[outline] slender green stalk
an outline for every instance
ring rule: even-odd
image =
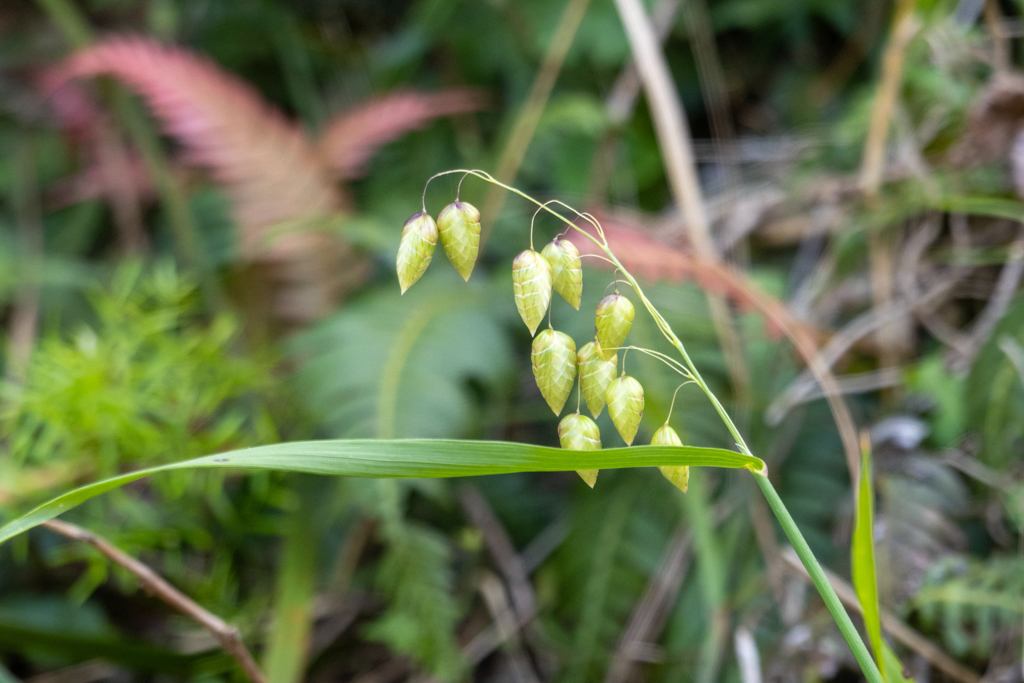
[[[755,473],[755,478],[794,549],[807,570],[811,579],[824,601],[867,679],[871,683],[882,683],[883,679],[879,670],[867,648],[797,526],[767,476]]]
[[[321,526],[317,523],[325,502],[326,481],[310,475],[292,477],[291,488],[298,501],[298,507],[291,511],[285,524],[284,541],[276,582],[276,590],[263,665],[268,683],[296,683],[302,680],[307,669],[314,616],[318,564],[317,547]]]
[[[883,683],[879,670],[860,636],[827,579],[822,568],[814,556],[800,531],[768,479],[766,468],[754,475],[776,517],[797,553],[870,683]],[[690,372],[692,379],[706,395],[734,439],[738,448],[743,454],[753,457],[752,453],[732,419],[696,368],[680,339],[676,335],[669,324],[646,296],[639,284],[612,252],[599,224],[590,217],[576,212],[593,225],[598,235],[592,235],[549,206],[550,202],[543,203],[520,191],[496,180],[485,172],[465,169],[439,173],[433,177],[455,173],[469,174],[501,187],[516,194],[555,216],[596,244],[630,284],[668,342],[677,349]]]

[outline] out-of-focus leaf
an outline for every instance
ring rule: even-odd
[[[298,498],[296,509],[291,511],[287,521],[283,547],[276,579],[276,591],[264,663],[268,683],[292,683],[304,679],[310,649],[318,564],[317,541],[321,536],[318,529],[316,509],[326,503],[323,496],[317,494],[322,492],[309,477],[295,477],[293,481],[293,490]]]
[[[967,407],[964,400],[964,382],[962,377],[958,377],[948,371],[940,354],[933,354],[920,360],[913,372],[909,373],[908,386],[923,392],[936,403],[933,416],[929,421],[932,437],[938,447],[951,447],[963,432],[966,421]]]
[[[1024,436],[1024,386],[1020,373],[998,343],[1005,336],[1024,344],[1024,296],[1018,295],[1009,306],[1005,314],[979,353],[966,381],[966,400],[968,425],[980,432],[983,441],[978,457],[990,465],[1000,467],[1008,463],[1018,452]]]
[[[234,668],[232,660],[222,651],[218,649],[193,654],[183,654],[137,641],[113,635],[91,635],[74,632],[60,626],[50,629],[25,624],[24,618],[6,618],[0,615],[0,646],[25,651],[58,655],[73,662],[78,662],[101,658],[138,671],[186,675],[224,672]]]
[[[1018,628],[1024,608],[1024,563],[1017,556],[995,555],[982,562],[961,557],[951,557],[930,567],[922,586],[912,599],[925,623],[939,627],[947,647],[957,655],[972,654],[985,655],[991,651],[994,634],[1003,629]]]
[[[434,272],[421,279],[402,297],[397,296],[397,287],[379,290],[354,303],[296,340],[292,348],[301,365],[296,379],[310,409],[321,415],[334,437],[447,437],[464,435],[478,415],[479,396],[469,384],[473,380],[490,390],[511,370],[511,347],[487,291],[471,288],[445,274]],[[441,256],[435,256],[434,269],[450,267]]]
[[[481,93],[467,89],[453,89],[448,91],[426,93],[412,91],[392,92],[359,105],[352,110],[336,116],[328,125],[319,143],[319,154],[328,166],[341,178],[359,177],[365,165],[381,146],[396,139],[406,132],[423,127],[434,118],[473,111],[483,108],[485,100]]]

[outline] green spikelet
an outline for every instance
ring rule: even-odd
[[[513,289],[517,308],[532,336],[541,322],[550,303],[552,288],[550,263],[540,254],[530,249],[519,254],[513,261]]]
[[[582,346],[577,355],[577,363],[580,386],[583,398],[594,418],[598,418],[604,408],[606,391],[610,383],[614,380],[617,368],[617,354],[612,352],[610,360],[606,358],[598,342],[594,341]]]
[[[560,414],[575,382],[577,357],[575,343],[567,334],[550,329],[546,329],[537,334],[532,344],[531,357],[533,373],[542,395],[556,415]]]
[[[627,445],[631,445],[637,432],[644,409],[644,394],[641,384],[635,379],[627,375],[623,375],[609,383],[605,399],[608,406],[610,416],[617,430]]]
[[[441,243],[447,256],[460,275],[467,281],[472,273],[478,254],[481,228],[480,223],[480,212],[472,205],[466,202],[457,201],[445,207],[438,216],[437,225]]]
[[[635,312],[630,300],[616,293],[605,297],[600,301],[596,309],[596,338],[607,356],[609,349],[614,349],[622,346],[630,331]]]
[[[578,311],[581,302],[582,290],[582,271],[580,254],[577,248],[571,241],[555,239],[543,248],[542,254],[551,265],[553,288],[569,303]]]
[[[686,493],[688,486],[689,470],[689,466],[659,466],[659,470],[670,482],[684,493]],[[675,430],[667,424],[658,429],[655,433],[651,441],[652,445],[675,446],[683,446],[680,438]]]
[[[418,213],[407,220],[403,227],[401,240],[397,257],[396,268],[402,295],[406,292],[423,274],[430,263],[438,240],[438,231],[434,221],[427,213]]]
[[[589,418],[577,412],[568,415],[561,420],[558,427],[558,431],[561,447],[567,450],[597,450],[601,449],[600,433],[597,424]],[[577,470],[579,475],[592,489],[595,485],[599,470],[595,469]]]

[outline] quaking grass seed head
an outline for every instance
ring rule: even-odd
[[[605,399],[608,406],[609,414],[617,430],[627,445],[631,445],[637,433],[644,409],[644,394],[641,384],[635,379],[626,375],[622,375],[611,382],[607,389]]]
[[[595,336],[607,355],[609,349],[614,349],[622,346],[630,331],[635,314],[635,310],[631,302],[625,296],[615,293],[603,298],[597,305],[595,317]]]
[[[467,202],[456,201],[445,207],[439,215],[437,222],[440,240],[447,256],[459,274],[468,282],[478,257],[481,227],[479,210]]]
[[[665,478],[684,493],[687,491],[688,486],[689,470],[689,466],[659,466],[659,469]],[[673,446],[683,446],[682,442],[677,432],[669,425],[665,424],[654,433],[651,443],[652,445]]]
[[[592,341],[580,348],[577,357],[577,365],[581,392],[588,409],[595,418],[599,417],[605,405],[605,397],[608,386],[615,378],[617,367],[617,356],[616,352],[611,352],[611,359],[607,358],[598,341]]]
[[[529,248],[521,253],[513,260],[513,287],[517,310],[533,336],[544,317],[550,303],[552,290],[551,267],[547,260],[540,254]]]
[[[588,451],[601,449],[600,431],[596,423],[588,417],[577,412],[568,415],[561,420],[558,427],[558,431],[561,447],[566,450],[575,450]],[[599,471],[595,469],[585,469],[576,471],[590,488],[594,488]]]
[[[581,259],[578,249],[571,241],[556,238],[543,248],[542,255],[551,264],[553,288],[571,305],[578,311],[581,302],[582,290],[582,268]]]
[[[532,369],[539,389],[546,402],[556,415],[560,414],[572,390],[576,376],[576,363],[577,359],[575,343],[567,334],[550,329],[546,329],[537,334],[532,343],[531,356]]]
[[[396,262],[396,269],[403,295],[424,273],[431,261],[438,239],[438,230],[436,224],[429,214],[422,212],[411,216],[403,226],[400,244]]]

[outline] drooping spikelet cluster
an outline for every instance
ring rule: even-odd
[[[404,224],[398,253],[396,267],[402,295],[422,276],[431,262],[438,239],[442,243],[445,253],[457,271],[467,282],[477,261],[480,236],[480,213],[473,205],[457,200],[444,208],[439,215],[437,222],[425,211],[414,215]]]
[[[513,259],[513,291],[518,312],[532,335],[531,364],[537,385],[543,397],[556,416],[561,414],[574,386],[578,381],[579,395],[595,419],[607,405],[612,422],[627,445],[632,445],[638,431],[644,408],[644,391],[638,380],[623,373],[618,377],[618,354],[630,332],[635,314],[634,305],[618,291],[600,300],[595,312],[595,337],[578,350],[571,336],[550,327],[536,334],[551,305],[552,293],[556,292],[578,311],[582,296],[582,270],[580,252],[572,242],[556,237],[539,252],[530,247]],[[458,200],[443,209],[436,222],[425,212],[414,215],[405,223],[397,259],[397,268],[402,294],[419,279],[430,263],[437,241],[441,241],[447,256],[461,276],[468,281],[478,254],[480,234],[480,213],[473,205]],[[580,413],[578,408],[560,421],[558,431],[561,447],[568,450],[597,450],[601,448],[600,431],[594,420]],[[688,467],[660,467],[661,472],[674,484],[685,492],[688,478]],[[652,443],[656,445],[682,446],[678,434],[667,424],[656,432]],[[591,488],[595,485],[599,469],[586,469],[577,472]]]

